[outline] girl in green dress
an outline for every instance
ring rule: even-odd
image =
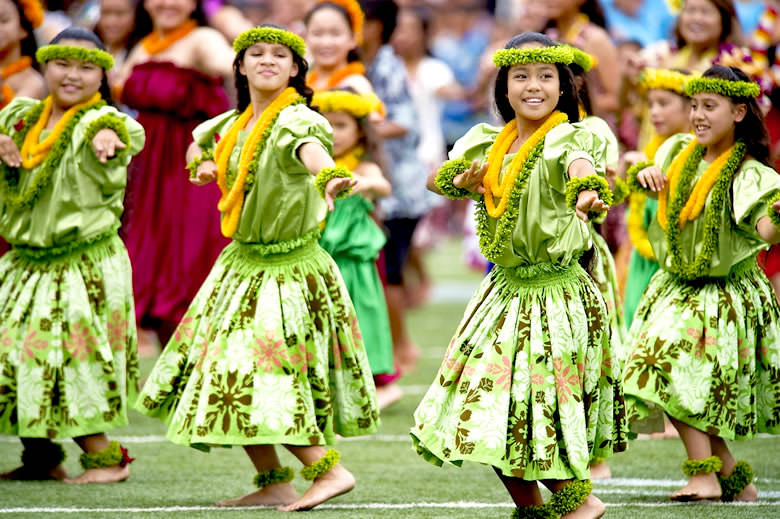
[[[379,424],[374,388],[355,313],[336,264],[318,244],[319,226],[338,195],[359,184],[345,167],[333,167],[331,129],[326,119],[309,108],[312,92],[305,84],[305,44],[298,35],[272,26],[263,26],[243,32],[234,42],[238,107],[196,127],[188,154],[193,182],[203,185],[216,179],[222,194],[217,208],[222,212],[222,233],[233,240],[221,254],[149,376],[136,405],[142,413],[166,420],[170,441],[207,450],[212,445],[242,445],[258,472],[254,482],[259,490],[221,505],[275,505],[284,510],[305,510],[352,489],[355,479],[339,462],[338,451],[324,449],[338,437],[372,434]],[[300,498],[292,485],[293,468],[281,466],[273,446],[281,443],[305,465],[301,475],[314,483]]]
[[[633,419],[645,416],[648,402],[661,407],[678,430],[689,457],[682,467],[690,482],[670,496],[672,500],[757,500],[752,471],[748,463],[735,461],[725,441],[749,439],[760,433],[780,434],[780,310],[769,282],[756,263],[756,253],[771,243],[780,243],[780,177],[767,163],[769,154],[767,133],[756,101],[761,89],[739,69],[713,65],[702,77],[689,80],[685,89],[691,100],[690,123],[696,135],[679,134],[668,139],[655,154],[655,165],[630,170],[630,181],[658,200],[657,216],[649,228],[649,240],[661,268],[653,277],[641,301],[629,333],[630,353],[624,368],[624,389],[632,404],[629,413]]]
[[[129,161],[144,145],[144,131],[136,122],[106,103],[111,101],[106,76],[114,61],[94,34],[81,28],[68,28],[36,53],[51,95],[42,101],[19,96],[0,112],[0,234],[14,247],[0,259],[0,434],[18,435],[23,442],[22,466],[4,476],[15,479],[64,479],[62,447],[51,439],[72,437],[84,451],[80,460],[85,473],[67,482],[80,483],[124,481],[129,475],[129,458],[117,442],[109,442],[104,432],[128,424],[127,409],[135,400],[138,372],[130,262],[118,233]]]
[[[619,373],[613,369],[607,312],[597,287],[577,261],[591,246],[587,221],[605,210],[611,194],[604,176],[604,169],[591,154],[605,145],[596,134],[571,125],[579,119],[576,89],[568,64],[572,63],[572,51],[537,33],[525,33],[514,38],[492,58],[499,69],[495,87],[496,105],[507,126],[502,129],[480,123],[458,141],[434,181],[438,191],[452,198],[474,197],[478,202],[478,230],[482,252],[495,266],[470,302],[448,348],[436,378],[414,414],[415,422],[411,432],[418,453],[432,463],[475,461],[492,466],[518,506],[512,517],[600,517],[605,509],[602,502],[590,494],[589,463],[593,457],[606,457],[625,448],[626,422]],[[550,503],[544,505],[536,482],[541,481],[554,492]]]

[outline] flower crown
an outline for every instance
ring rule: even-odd
[[[114,64],[114,60],[112,55],[104,50],[96,49],[89,49],[82,47],[57,44],[51,44],[39,48],[36,53],[36,60],[41,64],[45,64],[54,59],[73,59],[94,64],[106,70],[110,70]]]
[[[363,29],[365,18],[364,13],[359,3],[355,0],[319,0],[319,3],[329,3],[337,5],[345,9],[346,10],[350,20],[352,31],[359,46],[363,41]]]
[[[694,76],[667,69],[648,68],[643,71],[639,79],[639,84],[646,90],[668,90],[682,95],[686,95],[685,87],[688,81],[695,77]]]
[[[719,78],[703,77],[699,77],[689,80],[685,87],[685,91],[688,96],[692,96],[699,93],[712,93],[734,98],[745,98],[749,97],[756,98],[761,94],[761,90],[758,84],[752,81],[733,81]]]
[[[570,46],[573,56],[572,64],[575,64],[582,68],[584,72],[588,72],[597,65],[597,60],[595,56],[591,55],[576,47]]]
[[[329,90],[315,93],[311,104],[316,107],[321,113],[330,112],[346,112],[356,118],[364,118],[377,109],[378,98],[374,95],[370,94],[359,94],[344,90]]]
[[[306,50],[306,46],[304,41],[301,37],[294,33],[280,28],[264,26],[250,29],[238,35],[233,43],[233,50],[238,53],[259,42],[285,45],[302,58],[305,58]]]
[[[34,29],[40,27],[44,18],[44,12],[40,0],[17,0],[22,10],[24,16],[31,24]]]
[[[568,65],[574,61],[574,54],[571,47],[563,45],[557,45],[548,47],[521,49],[514,48],[508,49],[500,49],[493,54],[493,62],[496,67],[509,67],[521,64],[546,63],[552,64],[557,63]]]

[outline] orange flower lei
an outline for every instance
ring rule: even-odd
[[[22,8],[23,13],[25,17],[31,24],[34,29],[40,27],[44,18],[44,12],[40,1],[36,0],[19,0],[19,4]]]
[[[363,40],[363,27],[365,19],[364,13],[359,3],[355,0],[319,0],[320,3],[326,2],[338,5],[344,8],[348,13],[353,34],[358,45],[362,44]]]
[[[14,99],[15,93],[11,87],[6,84],[3,84],[0,90],[0,110],[6,106]]]
[[[488,158],[488,170],[483,180],[483,184],[486,190],[484,198],[487,211],[492,218],[499,218],[506,209],[509,197],[509,192],[515,184],[515,180],[532,149],[545,138],[546,134],[555,126],[567,120],[567,115],[555,110],[544,122],[521,146],[509,166],[508,170],[503,179],[499,182],[499,177],[505,156],[518,135],[516,118],[514,119],[502,129],[491,149]],[[498,207],[495,204],[494,197],[499,199]]]
[[[31,66],[32,62],[31,57],[27,56],[22,56],[22,57],[7,65],[3,67],[0,71],[0,76],[4,80],[12,76],[25,70]]]
[[[157,54],[165,50],[175,43],[188,35],[199,26],[195,20],[189,20],[164,37],[160,36],[157,32],[153,32],[143,38],[141,43],[145,51],[150,55]]]
[[[343,80],[353,75],[365,75],[365,68],[363,64],[359,62],[350,62],[343,67],[335,71],[328,79],[326,89],[332,89],[338,87]],[[307,85],[312,88],[318,79],[319,75],[317,69],[313,69],[309,74],[307,78]]]
[[[221,192],[218,208],[224,215],[221,224],[221,229],[224,236],[231,237],[237,229],[244,198],[244,189],[252,160],[258,147],[267,136],[271,126],[281,111],[288,106],[299,102],[302,98],[294,88],[288,87],[264,110],[254,125],[241,150],[236,180],[229,189],[227,182],[227,172],[229,160],[238,138],[239,133],[253,116],[253,109],[251,103],[247,108],[233,124],[225,136],[217,144],[214,155],[217,166],[217,182]]]
[[[81,109],[87,106],[98,103],[101,99],[101,95],[98,91],[91,98],[84,102],[73,106],[64,113],[51,132],[43,141],[39,142],[40,136],[47,124],[51,114],[53,102],[52,97],[48,96],[44,101],[44,108],[38,120],[26,135],[20,152],[22,159],[22,166],[27,169],[32,169],[41,163],[45,159],[48,152],[60,136],[70,119]]]

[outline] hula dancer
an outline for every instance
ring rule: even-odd
[[[626,428],[619,374],[613,370],[607,311],[594,283],[577,260],[591,245],[587,221],[605,210],[612,195],[592,153],[604,144],[595,134],[573,126],[579,117],[576,87],[568,66],[573,60],[572,51],[535,32],[517,36],[493,56],[499,69],[495,89],[498,111],[507,123],[503,130],[480,123],[459,140],[436,178],[437,189],[451,198],[474,197],[478,199],[478,229],[483,255],[496,264],[469,304],[448,349],[436,379],[418,407],[411,433],[419,454],[433,463],[473,461],[492,465],[517,505],[514,518],[543,517],[601,517],[605,504],[590,494],[589,463],[594,457],[606,457],[626,447]],[[540,480],[554,492],[551,501],[544,505],[537,484]]]
[[[345,167],[335,167],[331,156],[331,128],[326,120],[308,107],[313,92],[305,85],[305,44],[298,35],[273,26],[262,26],[242,33],[234,42],[238,107],[196,127],[189,154],[193,182],[202,185],[216,179],[222,194],[218,207],[222,214],[222,233],[233,240],[221,254],[150,375],[137,404],[140,412],[167,420],[169,439],[175,443],[207,449],[209,445],[243,445],[258,473],[254,480],[258,490],[241,498],[225,501],[221,505],[276,505],[285,511],[308,509],[352,489],[355,479],[339,462],[338,451],[324,449],[338,437],[370,434],[377,429],[378,417],[373,384],[354,309],[335,263],[318,244],[319,227],[335,197],[357,184]],[[300,499],[292,485],[293,468],[281,466],[273,446],[282,444],[306,466],[301,475],[314,483]]]
[[[0,110],[8,105],[14,97],[21,96],[41,99],[46,95],[46,85],[34,62],[37,46],[34,31],[43,22],[44,12],[39,0],[0,0],[0,15],[3,37],[0,41]]]
[[[72,437],[84,451],[80,460],[85,472],[68,483],[117,482],[130,476],[126,451],[106,438],[105,431],[128,424],[127,410],[135,398],[138,373],[130,261],[118,232],[127,177],[127,163],[144,145],[144,133],[140,125],[111,106],[106,74],[114,62],[93,32],[72,26],[55,37],[50,45],[40,48],[37,53],[51,95],[42,101],[18,96],[0,114],[0,233],[14,248],[0,259],[0,434],[18,435],[23,442],[22,466],[4,476],[15,479],[62,479],[66,476],[62,465],[64,450],[53,439]]]
[[[690,123],[696,135],[680,134],[668,139],[657,152],[656,165],[630,171],[634,184],[658,199],[657,216],[649,228],[649,239],[661,270],[654,275],[641,301],[630,331],[630,353],[624,369],[624,389],[631,398],[631,417],[643,417],[649,403],[662,407],[678,430],[689,457],[683,464],[683,472],[691,478],[688,484],[670,495],[671,499],[685,501],[711,499],[756,501],[757,495],[749,463],[735,461],[725,441],[746,440],[762,433],[780,434],[780,310],[769,282],[756,263],[756,252],[780,241],[780,176],[766,164],[769,155],[767,135],[756,100],[761,88],[737,68],[713,66],[700,78],[690,79],[685,88],[691,99]]]

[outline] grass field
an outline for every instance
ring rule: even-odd
[[[465,272],[460,265],[457,246],[449,242],[433,255],[438,286],[431,303],[411,315],[410,324],[413,336],[424,351],[418,371],[402,380],[406,396],[382,415],[383,423],[378,436],[345,441],[339,445],[345,466],[353,472],[359,482],[354,491],[308,513],[308,517],[327,519],[386,518],[441,519],[508,518],[512,509],[507,495],[490,468],[470,463],[460,469],[453,467],[437,468],[423,461],[411,450],[408,433],[414,409],[434,375],[453,330],[462,313],[468,291],[479,279],[479,275]],[[11,517],[120,518],[124,517],[229,518],[278,518],[286,515],[272,510],[248,509],[219,509],[213,506],[216,501],[250,492],[254,474],[250,462],[241,449],[216,449],[208,454],[166,443],[163,423],[132,413],[130,426],[110,433],[128,446],[135,461],[129,481],[114,485],[74,487],[54,482],[0,482],[0,515]],[[680,465],[685,453],[679,440],[635,440],[628,451],[610,459],[613,479],[596,483],[596,494],[608,504],[606,517],[638,519],[685,518],[780,519],[780,439],[764,437],[732,446],[739,459],[749,460],[758,474],[759,503],[747,505],[669,503],[666,495],[683,484]],[[17,466],[22,448],[16,438],[0,437],[0,472]],[[70,474],[78,474],[78,448],[66,440],[67,468]],[[281,453],[283,463],[299,466],[286,451]],[[295,484],[301,492],[305,489],[305,482],[299,477]],[[143,362],[144,374],[149,372],[153,361]]]

